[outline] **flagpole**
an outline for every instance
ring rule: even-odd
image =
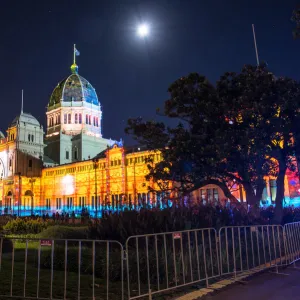
[[[74,54],[74,59],[73,63],[76,64],[76,46],[74,43],[74,48],[73,53],[74,51],[73,56]]]
[[[257,66],[259,66],[259,62],[258,51],[257,47],[256,38],[254,24],[252,24],[253,35],[255,48],[256,54],[256,55]]]
[[[22,90],[22,97],[21,110],[21,114],[23,114],[23,88]]]

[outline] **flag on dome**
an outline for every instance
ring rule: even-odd
[[[75,48],[74,47],[75,53],[75,55],[78,56],[80,55],[80,52]]]

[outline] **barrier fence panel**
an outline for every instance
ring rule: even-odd
[[[206,285],[209,279],[218,277],[220,274],[218,259],[217,235],[216,230],[212,228],[195,230],[135,236],[128,238],[126,242],[127,264],[128,299],[136,299],[187,285],[203,281]]]
[[[288,253],[288,259],[289,263],[294,263],[300,259],[300,222],[295,222],[297,223],[291,223],[285,224],[284,229],[286,240],[286,245]]]
[[[232,274],[236,274],[240,272],[256,269],[261,269],[273,267],[277,267],[286,263],[285,256],[286,254],[283,227],[279,225],[267,225],[265,226],[260,225],[256,226],[246,226],[222,227],[219,231],[219,251],[221,275]]]
[[[113,241],[81,240],[50,240],[28,239],[18,239],[14,238],[10,239],[0,239],[0,298],[4,297],[25,298],[48,299],[124,299],[123,259],[124,259],[123,247],[119,242]]]

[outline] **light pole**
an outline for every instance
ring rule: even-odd
[[[99,217],[98,216],[98,204],[97,187],[97,170],[99,163],[99,162],[98,158],[95,158],[91,161],[93,161],[95,173],[95,218]]]
[[[15,174],[18,175],[18,180],[19,178],[18,185],[19,190],[18,192],[19,196],[18,203],[18,216],[20,216],[21,210],[21,172],[19,172]]]
[[[34,201],[33,202],[34,198],[33,200],[34,195],[33,191],[34,183],[36,180],[31,178],[30,180],[31,186],[31,215],[33,215],[33,203]]]

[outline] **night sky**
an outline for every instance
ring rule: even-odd
[[[21,99],[21,89],[24,89],[24,111],[31,113],[45,125],[45,109],[52,91],[59,81],[69,75],[74,42],[80,52],[77,62],[79,66],[79,74],[86,78],[96,89],[103,111],[103,129],[104,137],[117,139],[124,138],[128,145],[133,141],[125,135],[124,128],[128,118],[140,116],[147,118],[156,118],[155,110],[168,98],[167,88],[173,81],[191,72],[198,72],[206,76],[214,83],[224,71],[239,71],[244,64],[256,64],[251,24],[255,23],[260,60],[267,62],[272,72],[278,76],[289,76],[300,81],[300,40],[293,40],[292,31],[295,25],[290,21],[291,13],[300,1],[284,0],[162,0],[109,0],[105,1],[97,0],[57,0],[53,1],[41,0],[1,0],[0,21],[0,78],[1,100],[0,130],[5,131],[15,116],[20,113]],[[151,32],[146,41],[136,35],[136,26],[143,21],[149,24]]]

